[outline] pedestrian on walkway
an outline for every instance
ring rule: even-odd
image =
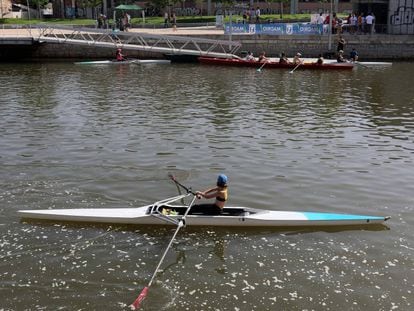
[[[256,15],[256,23],[260,23],[260,18],[261,12],[259,7],[258,6],[255,13]]]
[[[172,25],[173,31],[177,31],[177,22],[176,15],[173,11],[171,18],[172,22]]]
[[[164,28],[168,28],[170,19],[169,20],[169,16],[168,12],[165,12],[164,15]]]
[[[368,34],[372,34],[373,30],[373,24],[374,18],[371,13],[368,13],[368,14],[365,19],[366,20],[366,24],[367,32]]]

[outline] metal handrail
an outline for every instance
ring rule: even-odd
[[[216,57],[231,58],[238,57],[235,55],[242,43],[236,41],[208,39],[184,36],[162,35],[134,32],[130,32],[116,31],[108,29],[103,29],[67,26],[59,26],[44,24],[33,25],[32,28],[37,30],[39,34],[37,38],[39,41],[63,43],[103,47],[120,47],[127,50],[138,50],[152,52],[180,54]]]

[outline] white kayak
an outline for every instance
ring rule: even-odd
[[[156,59],[147,59],[143,60],[139,59],[127,59],[129,60],[122,61],[112,60],[92,61],[87,61],[75,62],[75,64],[80,65],[101,65],[112,64],[116,65],[129,64],[170,64],[171,62],[170,60]]]
[[[388,62],[370,61],[357,61],[353,62],[350,62],[356,65],[367,66],[379,66],[379,67],[383,66],[385,67],[392,66],[392,62]],[[337,60],[335,59],[326,59],[325,58],[324,63],[337,63]]]
[[[368,66],[392,66],[392,62],[378,62],[362,61],[355,61],[357,62],[353,62],[358,65],[358,64]]]
[[[266,210],[244,207],[225,207],[220,215],[211,215],[200,213],[191,213],[191,208],[188,215],[185,215],[188,205],[171,204],[188,196],[190,194],[186,194],[163,200],[146,206],[135,208],[96,208],[29,210],[21,210],[17,212],[22,218],[29,219],[36,219],[69,222],[77,222],[123,224],[146,225],[158,225],[177,224],[183,217],[186,225],[195,226],[218,226],[241,227],[277,227],[298,226],[303,227],[364,225],[373,224],[381,224],[391,217],[346,214],[313,212],[291,211],[280,211]]]

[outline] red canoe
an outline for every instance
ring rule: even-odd
[[[217,65],[222,65],[244,67],[249,67],[260,68],[263,64],[263,62],[243,60],[244,59],[230,59],[207,57],[199,57],[198,59],[200,63],[204,64]],[[332,70],[350,70],[354,68],[354,64],[350,63],[325,63],[321,65],[314,63],[303,63],[296,69],[301,69]],[[275,68],[278,69],[282,68],[289,69],[293,69],[298,65],[292,64],[281,64],[278,62],[269,61],[262,67],[265,69]]]

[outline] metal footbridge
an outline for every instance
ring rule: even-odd
[[[241,46],[240,42],[225,40],[216,40],[183,36],[152,34],[141,32],[132,32],[116,31],[109,29],[99,29],[82,27],[76,28],[72,26],[41,25],[31,27],[31,35],[40,42],[60,43],[108,48],[121,48],[124,50],[134,50],[166,54],[202,56],[225,58],[239,58],[235,54]]]

